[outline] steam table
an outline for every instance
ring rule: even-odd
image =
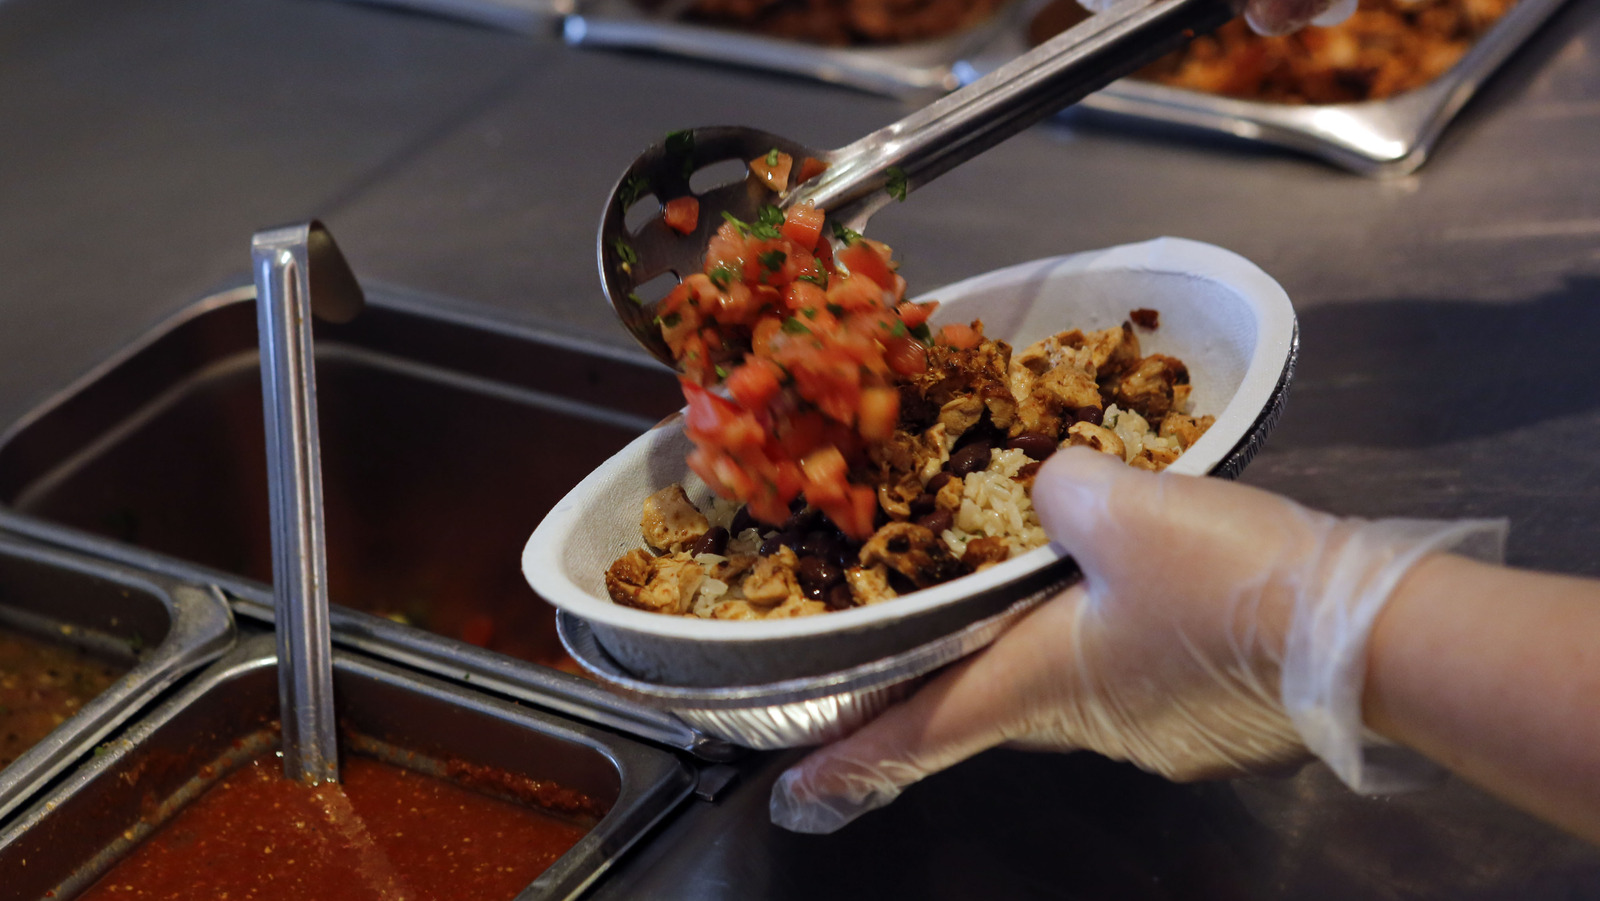
[[[899,116],[896,103],[827,87],[664,59],[607,55],[356,5],[300,0],[127,0],[0,0],[0,421],[9,422],[169,313],[246,269],[246,238],[262,225],[321,216],[360,273],[451,309],[464,309],[628,349],[628,340],[598,300],[592,257],[598,207],[619,167],[654,136],[685,125],[742,122],[830,147]],[[1028,132],[874,219],[874,234],[896,247],[920,289],[1018,261],[1169,234],[1213,242],[1248,256],[1284,283],[1301,316],[1303,359],[1285,419],[1244,480],[1346,515],[1509,516],[1513,564],[1600,576],[1600,381],[1593,376],[1600,302],[1600,3],[1569,4],[1483,91],[1418,175],[1388,182],[1365,181],[1302,159],[1227,142],[1072,118]],[[1179,786],[1091,757],[990,752],[910,790],[897,804],[832,837],[791,836],[766,824],[766,790],[788,756],[755,756],[740,763],[741,780],[716,803],[692,803],[591,892],[598,898],[1549,898],[1600,897],[1600,853],[1458,784],[1387,801],[1352,797],[1315,767],[1292,779]]]

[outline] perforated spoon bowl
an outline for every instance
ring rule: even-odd
[[[943,97],[904,118],[837,150],[819,150],[757,129],[723,126],[676,132],[645,150],[625,171],[608,199],[599,231],[598,259],[603,286],[615,311],[640,344],[669,366],[677,367],[655,324],[651,300],[640,289],[668,274],[680,281],[701,268],[706,245],[727,214],[753,222],[764,204],[782,208],[809,201],[827,212],[827,220],[860,232],[873,212],[1049,115],[1164,54],[1195,35],[1212,30],[1237,14],[1229,0],[1123,0],[964,88]],[[689,184],[694,173],[728,160],[745,163],[775,150],[793,157],[795,171],[808,156],[827,165],[823,173],[777,194],[751,176],[696,193]],[[650,215],[635,228],[628,227],[629,211],[641,203],[661,203],[685,196],[696,196],[700,210],[695,230],[683,235],[666,225],[661,215]]]

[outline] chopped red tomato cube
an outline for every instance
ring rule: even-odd
[[[793,160],[791,156],[780,152],[775,149],[764,155],[748,162],[748,166],[751,173],[759,179],[772,191],[781,192],[788,189],[788,182]]]
[[[663,221],[668,227],[681,234],[687,235],[693,232],[698,224],[699,206],[698,199],[690,195],[666,202],[663,207]]]
[[[820,238],[825,217],[823,212],[816,209],[813,203],[809,201],[790,208],[787,212],[781,231],[784,236],[807,251],[812,251],[816,246]]]

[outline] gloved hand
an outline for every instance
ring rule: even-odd
[[[772,822],[800,832],[829,832],[896,797],[905,786],[992,746],[1095,751],[1180,781],[1271,770],[1317,753],[1355,788],[1394,791],[1416,776],[1405,764],[1364,753],[1377,747],[1361,725],[1360,708],[1367,637],[1381,607],[1406,571],[1427,554],[1466,543],[1492,557],[1503,540],[1504,523],[1339,519],[1265,492],[1213,479],[1143,472],[1086,448],[1069,448],[1054,455],[1037,475],[1032,498],[1048,534],[1078,559],[1085,581],[1036,609],[984,651],[946,671],[857,733],[809,756],[779,778],[771,797]]]
[[[1253,30],[1262,35],[1280,35],[1290,33],[1308,25],[1329,26],[1341,23],[1354,13],[1357,7],[1357,0],[1239,0],[1246,20]],[[1101,12],[1115,4],[1118,0],[1078,0],[1083,7],[1093,12]],[[1143,2],[1143,0],[1119,0],[1123,2]]]

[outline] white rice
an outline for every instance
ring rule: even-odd
[[[1123,441],[1125,461],[1131,462],[1146,448],[1169,450],[1176,454],[1183,452],[1182,444],[1175,438],[1161,438],[1142,415],[1132,410],[1123,410],[1113,403],[1104,410],[1102,425],[1111,430]]]
[[[985,470],[969,474],[964,478],[961,507],[955,514],[952,528],[943,532],[941,536],[957,557],[964,555],[968,542],[979,537],[1002,538],[1013,555],[1044,545],[1048,541],[1024,485],[1014,480],[1018,471],[1033,460],[1020,450],[996,449],[991,452],[991,460]]]

